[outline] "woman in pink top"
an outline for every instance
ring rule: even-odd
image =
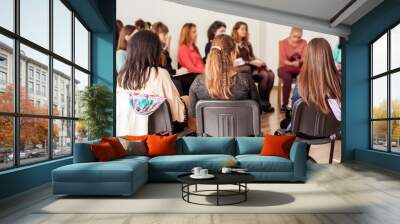
[[[190,73],[176,77],[181,81],[184,95],[188,95],[191,84],[198,74],[203,74],[205,66],[196,44],[197,36],[197,32],[196,25],[192,23],[185,23],[181,30],[179,43],[178,60],[179,65],[187,69]]]
[[[285,111],[288,109],[287,104],[288,106],[289,97],[291,89],[292,80],[297,77],[300,72],[301,67],[303,62],[303,56],[307,43],[302,37],[302,29],[294,27],[290,31],[289,37],[279,42],[279,64],[278,75],[283,81],[283,87],[282,106],[281,111]]]

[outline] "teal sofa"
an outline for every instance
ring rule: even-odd
[[[254,175],[257,182],[304,182],[306,178],[307,144],[296,142],[291,146],[290,159],[280,157],[259,155],[264,139],[263,137],[185,137],[178,140],[176,145],[177,155],[152,157],[140,156],[129,156],[121,159],[105,162],[96,162],[89,145],[99,142],[95,141],[75,144],[74,163],[66,166],[60,167],[52,171],[52,185],[54,194],[81,195],[132,195],[142,186],[149,181],[154,182],[175,181],[178,175],[190,172],[193,167],[199,166],[208,169],[212,172],[218,172],[230,160],[236,160],[240,167],[247,168],[250,173]]]

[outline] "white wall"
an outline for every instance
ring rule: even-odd
[[[270,23],[217,12],[210,11],[161,0],[148,0],[144,1],[138,0],[117,0],[117,19],[119,19],[125,24],[133,24],[136,19],[141,18],[146,21],[155,22],[161,21],[166,24],[169,28],[172,39],[171,44],[171,57],[176,65],[178,42],[180,30],[183,24],[187,22],[192,22],[197,25],[198,33],[198,38],[197,45],[204,56],[204,48],[207,42],[207,30],[209,26],[213,21],[218,20],[225,22],[227,25],[227,34],[230,34],[233,25],[238,21],[243,21],[247,23],[249,27],[251,41],[256,55],[266,61],[268,66],[276,72],[278,65],[278,41],[287,37],[290,27]],[[325,37],[330,43],[333,48],[337,43],[339,39],[335,36],[304,30],[304,37],[307,41],[315,37]]]

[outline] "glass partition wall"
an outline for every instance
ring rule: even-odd
[[[79,94],[86,86],[90,85],[90,32],[70,7],[62,0],[1,0],[0,15],[0,170],[8,169],[24,165],[31,164],[72,155],[74,141],[85,140],[87,131],[85,125],[79,122]]]
[[[374,41],[370,44],[371,66],[370,87],[371,103],[371,149],[394,153],[400,153],[400,78],[400,24],[397,25],[388,30]]]

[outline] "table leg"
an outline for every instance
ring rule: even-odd
[[[219,206],[219,184],[217,184],[217,206]]]
[[[247,201],[247,194],[248,190],[247,187],[247,183],[245,183],[245,201]]]

